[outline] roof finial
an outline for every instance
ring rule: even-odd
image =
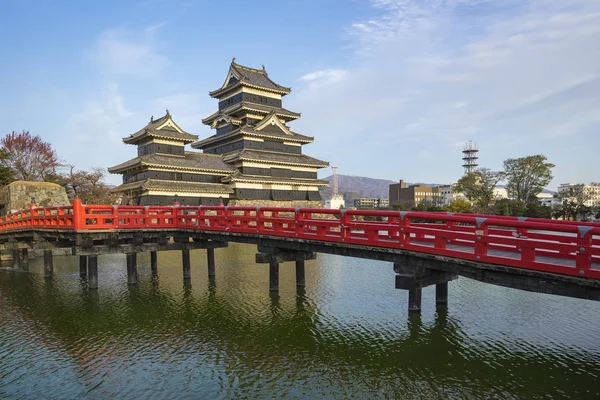
[[[152,124],[153,120],[153,116],[152,114],[150,121]]]
[[[166,116],[170,116],[169,110],[167,108],[166,111]]]
[[[232,64],[235,63],[236,57],[233,57],[232,60]]]

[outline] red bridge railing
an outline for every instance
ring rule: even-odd
[[[77,198],[71,206],[39,208],[32,204],[30,208],[0,218],[0,232],[39,229],[59,229],[79,231],[127,229],[180,229],[227,232],[297,238],[314,241],[343,243],[375,247],[392,248],[462,259],[596,279],[600,279],[600,223],[560,221],[542,219],[446,213],[355,210],[303,209],[263,207],[183,206],[131,206],[83,205]]]

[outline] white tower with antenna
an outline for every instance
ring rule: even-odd
[[[474,172],[478,166],[477,159],[478,161],[478,154],[479,150],[477,144],[470,141],[466,143],[462,152],[463,154],[463,165],[465,175]]]
[[[338,167],[332,165],[332,192],[331,199],[326,201],[326,208],[333,209],[337,209],[344,208],[345,204],[343,196],[339,195],[338,190],[338,178],[337,171]]]

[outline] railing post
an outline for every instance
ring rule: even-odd
[[[400,248],[410,244],[411,238],[409,228],[410,230],[410,218],[406,217],[407,212],[401,211],[399,213],[400,216],[399,223],[400,228],[399,229],[400,233],[399,234]]]
[[[591,248],[592,246],[592,239],[593,235],[588,232],[594,227],[590,226],[578,226],[578,231],[579,231],[577,240],[578,250],[576,256],[576,267],[580,276],[585,276],[587,271],[591,270],[592,260]]]
[[[295,224],[296,236],[299,237],[303,236],[304,230],[303,219],[303,214],[300,209],[297,208],[295,211]]]
[[[484,259],[487,255],[487,243],[488,227],[486,222],[487,218],[481,217],[476,217],[475,238],[474,252],[476,259],[480,261]]]
[[[35,200],[33,197],[30,206],[30,211],[29,226],[33,226],[34,225],[33,220],[34,222],[34,212],[36,212],[36,216],[37,216],[37,212],[36,209],[37,205],[35,204]]]
[[[351,217],[349,217],[346,211],[347,210],[341,210],[340,213],[341,213],[340,218],[340,233],[342,241],[344,243],[349,235],[349,231],[348,226],[350,225],[349,221]]]
[[[84,229],[85,225],[85,209],[82,204],[81,200],[79,198],[75,198],[72,203],[73,211],[73,224],[76,231]]]
[[[180,203],[181,202],[177,201],[177,195],[176,198],[174,202],[173,203],[173,227],[176,228],[180,225],[179,222],[179,217],[180,213],[179,206],[180,208]]]

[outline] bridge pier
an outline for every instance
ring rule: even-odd
[[[208,275],[209,277],[212,276],[214,277],[216,275],[215,260],[214,248],[207,248],[207,255]]]
[[[269,272],[269,287],[270,291],[279,291],[279,265],[281,262],[292,261],[296,261],[296,282],[297,286],[305,286],[304,261],[314,259],[316,258],[316,253],[312,252],[300,251],[267,247],[261,246],[259,244],[258,249],[259,253],[256,254],[256,262],[260,264],[264,264],[268,263],[270,265]]]
[[[402,255],[398,255],[394,264],[394,271],[396,272],[395,285],[396,289],[404,289],[409,291],[408,308],[409,312],[421,312],[422,288],[427,286],[436,285],[436,304],[441,306],[447,304],[448,292],[448,282],[458,278],[456,274],[429,268],[428,260]]]
[[[419,312],[419,314],[421,310],[422,296],[422,288],[416,288],[414,289],[409,289],[408,308],[409,312]]]
[[[24,266],[28,265],[29,261],[28,256],[28,248],[22,248],[21,251],[21,261],[23,266]]]
[[[187,280],[191,279],[191,270],[190,255],[190,251],[188,247],[182,249],[182,254],[183,276],[183,280]]]
[[[79,269],[80,277],[85,277],[87,274],[87,268],[88,260],[87,256],[79,256]]]
[[[95,255],[91,255],[89,256],[88,257],[88,285],[89,289],[97,289],[98,287],[98,265],[97,256]]]
[[[296,285],[299,287],[304,287],[305,285],[305,260],[296,260]]]
[[[157,270],[157,251],[151,251],[150,254],[151,271],[153,276],[156,276],[158,271]]]
[[[44,277],[47,278],[52,278],[53,274],[53,257],[52,250],[50,249],[45,249],[44,252]]]
[[[13,263],[13,268],[18,269],[22,268],[21,267],[21,255],[20,250],[16,247],[12,249]]]
[[[137,284],[137,253],[127,253],[126,258],[127,256],[127,266],[128,284],[132,284],[133,285]]]
[[[447,305],[448,301],[448,282],[442,282],[444,283],[440,283],[436,284],[436,304],[439,305]]]
[[[269,264],[269,290],[273,292],[277,292],[279,289],[279,263],[275,261],[271,261]]]

